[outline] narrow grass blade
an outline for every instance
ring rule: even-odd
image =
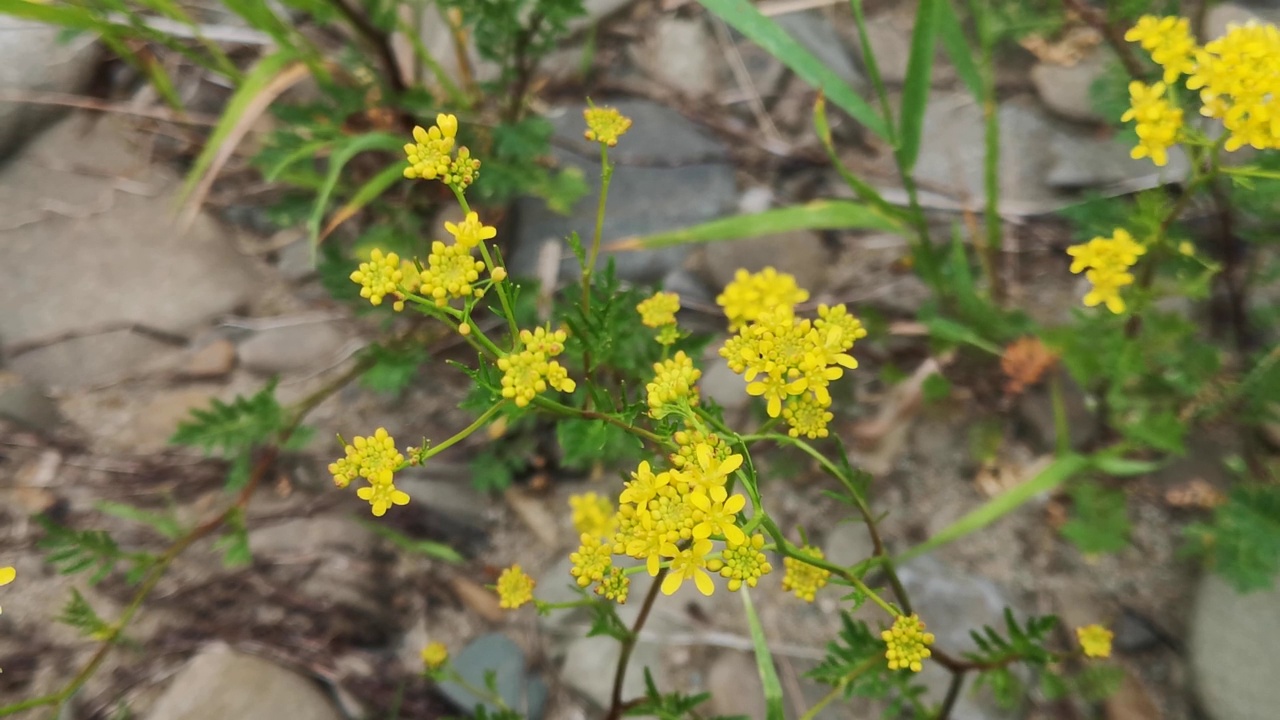
[[[283,51],[265,57],[245,76],[244,81],[230,99],[221,117],[189,172],[180,195],[187,204],[181,220],[185,226],[193,219],[218,172],[252,125],[280,94],[306,76],[308,72],[306,66],[296,62],[292,54]]]
[[[406,163],[402,160],[398,160],[377,174],[358,189],[351,199],[335,212],[321,231],[317,241],[322,241],[335,229],[344,222],[349,219],[391,187],[396,182],[405,178],[403,173]]]
[[[757,667],[763,687],[766,704],[765,708],[767,720],[784,720],[783,692],[763,629],[747,588],[743,586],[738,593],[742,596],[744,609],[748,622],[757,662]]]
[[[925,322],[931,337],[958,344],[966,344],[1000,357],[1003,353],[1002,348],[983,338],[977,331],[965,324],[943,317],[928,318]]]
[[[321,224],[331,196],[339,181],[344,167],[353,158],[360,153],[371,150],[400,151],[406,142],[403,137],[382,132],[377,132],[353,137],[343,145],[335,149],[329,159],[328,173],[319,191],[308,221],[309,238],[313,246],[319,241],[321,229]],[[398,168],[403,178],[403,163]]]
[[[903,94],[900,116],[900,142],[898,154],[903,173],[910,172],[918,158],[922,135],[924,117],[930,88],[939,11],[938,6],[947,0],[919,0]]]
[[[937,14],[937,34],[960,79],[975,97],[981,100],[983,96],[983,85],[978,67],[973,60],[974,51],[966,38],[958,15],[950,0],[939,0]]]
[[[863,201],[891,220],[899,223],[903,218],[902,213],[886,201],[877,191],[846,168],[836,152],[830,127],[827,120],[825,96],[820,93],[815,103],[814,114],[815,130],[830,160],[850,189]]]
[[[1072,453],[1056,458],[1027,481],[993,498],[983,505],[960,518],[927,540],[896,557],[894,562],[901,562],[919,556],[984,528],[1005,515],[1015,510],[1037,495],[1055,490],[1070,478],[1092,466],[1090,458]]]
[[[698,0],[704,7],[771,54],[802,79],[822,92],[836,105],[881,138],[889,139],[888,128],[872,107],[846,84],[838,75],[810,53],[773,20],[764,15],[748,0]]]
[[[862,203],[840,200],[821,200],[798,206],[775,209],[755,214],[741,215],[714,220],[687,228],[640,237],[627,238],[610,244],[605,248],[611,252],[642,250],[694,243],[704,243],[751,238],[794,230],[816,229],[867,229],[887,231],[900,231],[901,224]]]

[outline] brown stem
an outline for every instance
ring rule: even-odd
[[[1145,78],[1147,74],[1143,66],[1134,53],[1132,47],[1124,38],[1124,31],[1109,20],[1105,11],[1089,6],[1082,0],[1062,0],[1063,6],[1077,15],[1089,25],[1102,33],[1131,77],[1139,80]]]
[[[947,720],[958,698],[964,682],[965,676],[965,671],[953,672],[947,692],[936,720]]]
[[[535,12],[531,16],[528,24],[516,35],[512,56],[515,75],[512,84],[508,89],[509,95],[509,103],[505,115],[506,122],[513,123],[519,120],[523,110],[525,97],[536,65],[529,53],[529,47],[544,19],[543,14]]]
[[[390,87],[397,95],[402,93],[408,88],[401,74],[392,48],[390,36],[378,28],[364,15],[345,0],[331,0],[332,4],[352,25],[359,34],[376,49],[385,68]]]
[[[625,708],[622,698],[622,688],[631,656],[638,641],[640,631],[644,625],[655,601],[663,580],[668,570],[663,567],[655,578],[644,600],[639,613],[627,639],[623,644],[615,674],[611,695],[610,707],[605,720],[618,720]]]

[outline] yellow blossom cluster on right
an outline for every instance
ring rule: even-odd
[[[798,598],[813,603],[817,591],[826,585],[831,574],[828,570],[812,565],[791,557],[785,557],[784,562],[784,570],[783,589],[794,593]],[[805,545],[801,550],[804,554],[821,559],[825,557],[823,551],[819,548]]]
[[[338,488],[346,488],[355,478],[364,478],[368,484],[357,491],[358,498],[370,502],[374,516],[383,516],[391,506],[406,505],[410,499],[408,495],[396,487],[393,482],[393,474],[407,465],[405,458],[396,448],[394,438],[389,435],[385,428],[378,428],[372,436],[358,437],[345,446],[345,456],[330,464],[328,468]]]
[[[720,351],[731,369],[745,378],[749,395],[764,397],[769,418],[784,417],[792,437],[820,438],[828,435],[828,424],[832,418],[829,384],[843,376],[844,369],[855,369],[859,364],[849,353],[856,341],[867,334],[859,320],[850,314],[844,305],[819,305],[817,319],[797,317],[794,304],[808,298],[808,293],[797,286],[794,277],[767,267],[759,273],[740,271],[718,299],[737,334],[726,342]]]
[[[1111,237],[1096,237],[1086,243],[1069,247],[1067,252],[1074,258],[1070,269],[1072,273],[1086,272],[1086,277],[1093,286],[1084,299],[1085,305],[1091,307],[1104,303],[1111,312],[1118,314],[1125,311],[1126,305],[1120,294],[1120,289],[1133,283],[1135,277],[1128,271],[1146,251],[1145,247],[1134,240],[1128,231],[1117,228]]]
[[[533,590],[536,584],[535,580],[522,570],[520,564],[515,564],[503,571],[497,580],[496,589],[499,596],[499,604],[502,609],[515,609],[533,600]]]
[[[471,157],[467,147],[459,147],[455,156],[453,152],[458,128],[457,116],[442,113],[437,115],[436,124],[427,130],[416,125],[413,129],[414,143],[406,144],[404,148],[408,163],[404,170],[404,177],[411,179],[438,180],[460,192],[465,190],[479,174],[480,160]]]
[[[923,668],[922,661],[932,655],[928,647],[936,641],[934,635],[925,631],[925,625],[916,614],[897,616],[891,629],[882,631],[881,636],[887,647],[886,656],[890,670],[908,669],[914,672],[920,672]]]
[[[646,386],[650,415],[659,418],[665,416],[667,407],[679,403],[684,403],[691,407],[698,405],[699,393],[695,384],[701,376],[701,371],[695,367],[692,360],[682,351],[678,351],[673,357],[654,364],[655,379]]]
[[[501,382],[503,397],[513,400],[518,407],[527,407],[536,396],[549,388],[570,393],[576,389],[576,383],[568,375],[567,370],[552,358],[563,352],[567,333],[563,330],[550,331],[540,327],[533,331],[525,330],[520,331],[520,349],[498,359],[497,364],[504,373]]]

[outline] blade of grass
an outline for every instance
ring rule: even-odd
[[[952,0],[940,0],[937,12],[937,34],[960,79],[975,97],[980,100],[983,96],[982,81],[978,68],[973,59],[974,52],[965,36],[958,14],[952,4]]]
[[[939,6],[947,0],[920,0],[918,5],[900,111],[900,134],[898,152],[900,165],[904,175],[911,172],[918,158],[928,97],[931,89],[931,78],[935,52],[936,33],[938,22]]]
[[[291,53],[283,51],[264,57],[246,76],[244,81],[230,99],[218,124],[214,129],[188,175],[179,196],[186,204],[181,221],[182,225],[188,225],[197,213],[217,174],[251,126],[281,93],[308,75],[308,67],[295,60]]]
[[[357,155],[363,152],[372,150],[397,151],[404,147],[404,137],[382,132],[376,132],[353,137],[343,145],[336,148],[329,159],[328,173],[319,191],[307,224],[311,245],[316,245],[320,239],[321,224],[331,196],[341,178],[341,174],[346,164]],[[404,165],[400,165],[399,168],[402,178]]]
[[[889,128],[870,105],[847,85],[838,75],[810,53],[773,20],[764,15],[748,0],[698,0],[704,7],[775,57],[799,77],[825,94],[832,102],[877,135],[886,139],[891,139]]]
[[[894,562],[899,563],[926,553],[986,527],[1005,515],[1015,510],[1037,495],[1055,490],[1072,477],[1090,467],[1091,461],[1087,456],[1071,453],[1055,459],[1037,473],[1032,478],[992,499],[973,511],[963,516],[922,543],[897,556]]]
[[[349,219],[391,187],[395,182],[404,178],[405,161],[399,160],[385,168],[359,188],[356,192],[329,220],[319,234],[317,242],[321,242],[340,225]]]
[[[705,243],[749,238],[795,230],[814,229],[869,229],[893,232],[902,230],[901,224],[862,203],[840,200],[819,200],[804,205],[774,209],[759,213],[722,218],[686,228],[640,237],[626,238],[607,245],[606,250],[613,252],[651,249],[691,243]]]
[[[815,130],[830,160],[850,189],[863,201],[885,216],[899,222],[903,220],[901,212],[889,203],[872,187],[854,175],[845,166],[836,152],[829,124],[827,120],[825,96],[820,93],[815,103],[814,114],[814,122]]]
[[[754,647],[758,670],[763,687],[766,705],[766,720],[784,720],[785,714],[783,703],[783,693],[766,637],[747,588],[743,587],[740,591],[746,616],[749,624],[751,638]]]

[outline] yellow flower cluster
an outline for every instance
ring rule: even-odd
[[[369,300],[372,305],[377,306],[381,304],[385,296],[390,295],[395,296],[405,277],[405,272],[400,257],[395,253],[384,254],[380,249],[373,249],[370,254],[370,260],[359,264],[358,269],[350,274],[350,279],[361,286],[360,296]]]
[[[435,125],[428,129],[416,126],[413,130],[414,143],[404,145],[408,164],[404,171],[404,177],[412,179],[439,180],[458,191],[465,190],[478,175],[480,161],[471,157],[467,147],[459,147],[455,158],[453,153],[458,127],[457,116],[442,113],[437,116]]]
[[[1144,16],[1124,35],[1126,41],[1140,43],[1144,50],[1148,51],[1153,61],[1163,68],[1163,83],[1175,83],[1182,74],[1190,74],[1194,68],[1193,54],[1197,47],[1191,32],[1189,19],[1174,16],[1162,17]]]
[[[889,670],[909,669],[914,672],[919,672],[923,669],[922,661],[931,656],[931,651],[927,648],[935,642],[934,634],[925,632],[925,625],[916,614],[897,616],[891,629],[882,631],[881,636],[887,647],[886,654]]]
[[[578,532],[596,537],[606,537],[612,534],[614,527],[614,510],[612,502],[606,497],[593,492],[588,492],[583,494],[570,496],[569,501],[571,509],[573,525]]]
[[[1100,625],[1093,624],[1076,629],[1077,638],[1085,655],[1092,658],[1110,658],[1113,632]]]
[[[485,225],[480,221],[477,212],[469,212],[461,223],[444,222],[446,231],[453,236],[457,245],[470,249],[477,247],[484,241],[496,237],[496,228]]]
[[[328,468],[338,488],[346,488],[355,478],[364,478],[369,484],[357,491],[358,498],[370,502],[374,516],[383,516],[392,505],[406,505],[410,499],[408,495],[396,488],[393,482],[393,474],[407,464],[403,455],[397,451],[394,440],[384,428],[378,428],[372,436],[354,438],[351,444],[345,445],[345,456],[330,464]]]
[[[801,561],[791,557],[784,557],[784,567],[783,590],[792,591],[799,598],[808,602],[813,602],[817,591],[826,585],[831,573],[827,570]],[[807,545],[800,549],[804,554],[821,559],[825,557],[821,549]]]
[[[667,292],[657,292],[652,296],[639,303],[636,308],[641,316],[642,322],[646,327],[659,328],[676,323],[676,314],[680,309],[680,299],[678,294]]]
[[[471,253],[471,249],[458,243],[447,245],[441,241],[434,241],[431,247],[431,251],[421,275],[421,293],[432,298],[437,306],[444,307],[453,299],[470,297],[474,294],[473,284],[478,282],[480,275],[486,268],[484,262],[475,258]]]
[[[567,370],[552,358],[563,352],[567,333],[563,330],[550,332],[544,328],[538,328],[534,331],[522,330],[520,334],[521,349],[498,359],[498,366],[504,373],[501,383],[503,397],[514,400],[517,406],[526,407],[538,393],[545,392],[549,387],[559,391],[571,393],[576,389],[576,383],[568,377]]]
[[[744,269],[738,269],[733,280],[715,300],[723,308],[729,321],[729,330],[736,330],[750,322],[757,320],[765,311],[775,307],[785,307],[792,310],[796,304],[807,301],[810,294],[797,286],[794,276],[777,272],[773,267],[767,267],[757,273],[750,273]]]
[[[1096,237],[1086,243],[1069,247],[1067,252],[1074,258],[1070,269],[1073,274],[1087,270],[1086,277],[1093,286],[1084,299],[1085,305],[1091,307],[1104,303],[1111,312],[1118,314],[1124,312],[1126,305],[1120,294],[1120,288],[1132,284],[1135,278],[1128,271],[1146,251],[1144,246],[1136,242],[1128,231],[1117,228],[1111,238]]]
[[[678,351],[673,357],[654,364],[655,378],[646,387],[650,415],[657,418],[663,417],[667,412],[666,407],[680,403],[686,403],[690,406],[697,406],[699,399],[699,394],[695,384],[701,376],[701,371],[693,366],[693,361],[682,351]]]
[[[720,351],[733,371],[744,376],[749,394],[764,397],[769,417],[783,417],[788,423],[791,437],[825,438],[831,418],[829,383],[843,376],[844,368],[855,369],[858,363],[849,353],[856,341],[867,334],[862,324],[842,305],[818,307],[818,318],[813,320],[796,317],[793,302],[783,302],[782,298],[803,299],[808,293],[797,288],[793,277],[767,269],[755,275],[739,275],[718,300],[730,316],[747,319],[738,328],[738,334],[727,341]],[[735,298],[732,303],[724,301],[727,295]]]
[[[8,585],[13,582],[16,578],[17,573],[15,568],[11,566],[7,566],[5,567],[0,567],[0,586]]]
[[[524,572],[517,563],[502,572],[497,581],[496,588],[500,601],[500,607],[506,609],[515,609],[532,600],[535,580]]]
[[[432,642],[425,645],[421,652],[421,656],[424,668],[430,671],[437,670],[443,666],[448,661],[449,657],[447,646],[440,642]]]
[[[600,143],[609,147],[616,146],[620,137],[627,132],[632,123],[631,119],[624,116],[615,108],[601,107],[590,107],[582,111],[588,128],[583,135],[587,140]]]
[[[1132,81],[1129,86],[1131,106],[1122,116],[1122,122],[1135,121],[1139,142],[1130,153],[1134,160],[1149,156],[1155,165],[1163,167],[1168,163],[1168,148],[1175,144],[1183,122],[1183,111],[1173,106],[1166,98],[1167,87],[1161,81],[1149,86],[1138,81]]]
[[[772,566],[763,552],[764,536],[757,534],[738,543],[728,542],[719,560],[712,560],[708,565],[708,569],[714,572],[718,571],[721,576],[728,579],[727,588],[731,591],[738,591],[744,583],[749,587],[755,588],[759,578],[772,571]]]
[[[1230,152],[1249,145],[1257,149],[1280,148],[1280,31],[1272,24],[1261,25],[1251,22],[1242,26],[1231,26],[1223,37],[1208,43],[1195,53],[1195,69],[1187,83],[1188,88],[1200,91],[1203,115],[1221,120],[1230,134],[1224,146]]]

